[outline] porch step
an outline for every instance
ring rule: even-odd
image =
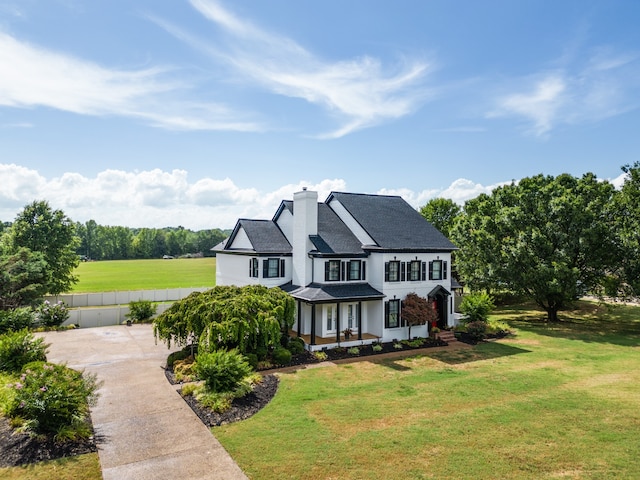
[[[443,330],[438,334],[441,340],[442,340],[450,344],[458,341],[452,331]]]

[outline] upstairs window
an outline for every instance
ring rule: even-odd
[[[429,280],[440,280],[447,279],[447,262],[440,260],[437,260],[429,262]]]
[[[365,279],[364,272],[364,262],[358,260],[354,260],[347,263],[347,280],[352,281],[363,280]]]
[[[340,260],[332,260],[325,262],[325,281],[340,281],[340,274],[341,264]]]
[[[408,281],[418,281],[422,280],[422,281],[426,280],[426,263],[419,260],[416,260],[409,262],[408,277]]]
[[[401,261],[390,261],[385,264],[385,281],[390,282],[397,282],[401,281]]]
[[[270,258],[263,260],[263,278],[276,278],[285,276],[285,263],[284,259],[274,258]]]

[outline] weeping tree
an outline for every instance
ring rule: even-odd
[[[266,348],[278,345],[283,332],[287,332],[293,326],[294,320],[295,302],[291,296],[278,288],[268,288],[257,284],[243,287],[229,286],[217,286],[205,292],[195,292],[182,300],[174,303],[171,307],[154,320],[154,337],[163,341],[170,347],[172,343],[179,346],[187,345],[193,339],[197,340],[200,348],[208,351],[237,348],[241,353],[255,352],[259,348]]]

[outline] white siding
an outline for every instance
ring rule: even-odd
[[[283,233],[291,245],[293,245],[293,216],[288,209],[284,208],[277,220],[277,224],[280,229]]]
[[[253,250],[253,246],[250,241],[246,233],[242,227],[240,227],[237,232],[232,244],[227,246],[227,248],[240,249],[244,249]]]

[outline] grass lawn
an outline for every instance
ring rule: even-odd
[[[134,290],[146,290],[187,287],[211,287],[215,286],[216,260],[213,256],[205,258],[179,259],[166,260],[160,259],[138,260],[104,261],[81,262],[75,272],[79,279],[72,289],[72,293],[85,293]]]
[[[640,469],[640,307],[624,306],[613,309],[582,301],[580,311],[566,312],[560,325],[547,325],[541,312],[526,308],[504,308],[494,315],[516,329],[516,336],[468,349],[443,351],[399,361],[364,362],[328,368],[311,369],[282,375],[278,394],[267,407],[249,420],[212,429],[215,435],[251,479],[633,479]]]
[[[0,468],[0,480],[102,480],[102,474],[97,453],[90,453],[73,457],[19,467],[4,468]]]

